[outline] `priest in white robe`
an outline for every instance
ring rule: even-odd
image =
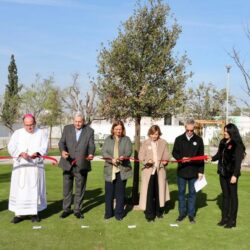
[[[40,220],[37,212],[44,210],[47,206],[46,197],[45,174],[43,158],[39,157],[47,154],[48,144],[48,136],[43,130],[36,128],[36,122],[35,117],[31,114],[26,114],[23,118],[23,123],[24,127],[15,131],[11,137],[8,146],[8,150],[14,161],[11,179],[9,202],[9,210],[16,214],[11,222],[15,224],[21,222],[24,218],[24,216],[30,215],[32,222],[39,222]]]

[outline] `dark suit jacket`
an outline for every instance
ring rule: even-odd
[[[60,152],[65,151],[69,153],[69,157],[65,160],[62,156],[59,162],[60,167],[64,170],[70,170],[72,166],[72,161],[76,159],[77,160],[75,166],[76,166],[78,170],[82,170],[89,171],[91,170],[91,166],[90,161],[86,160],[85,158],[90,154],[94,155],[95,151],[94,136],[94,130],[88,126],[84,125],[82,129],[82,131],[78,141],[76,141],[76,135],[75,128],[73,124],[69,124],[71,125],[66,125],[63,130],[62,136],[60,140],[58,145],[59,145]]]
[[[188,140],[185,133],[176,138],[174,144],[172,153],[173,157],[177,160],[184,158],[182,157],[187,157],[200,156],[204,155],[204,146],[203,141],[201,137],[195,134],[193,136],[190,140]],[[196,178],[198,177],[198,173],[204,173],[204,161],[193,161],[189,162],[183,163],[178,163],[177,175],[184,178]]]

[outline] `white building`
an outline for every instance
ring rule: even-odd
[[[157,124],[161,128],[162,134],[162,138],[166,140],[170,144],[174,143],[175,138],[181,134],[184,133],[185,129],[182,123],[177,118],[169,116],[169,117],[158,119],[153,119],[150,117],[143,117],[141,120],[141,141],[145,140],[147,137],[148,130],[152,125]],[[109,135],[110,135],[112,123],[106,120],[97,120],[92,122],[91,126],[95,131],[95,139],[99,140],[103,140]],[[250,117],[242,116],[229,116],[229,121],[236,124],[240,131],[241,135],[243,135],[250,131]],[[203,139],[205,145],[209,145],[210,140],[217,134],[218,135],[222,129],[219,126],[208,125],[203,128]],[[128,119],[125,123],[126,135],[130,137],[132,141],[134,141],[135,131],[135,123],[132,119]],[[57,147],[58,141],[61,136],[63,126],[57,126],[52,128],[52,143],[53,147]],[[8,142],[10,134],[7,129],[0,125],[0,148],[6,146]],[[20,127],[23,125],[19,124],[15,129]]]
[[[183,133],[184,133],[184,127],[179,125],[179,121],[175,118],[172,117],[171,120],[166,121],[166,119],[153,119],[150,117],[143,117],[141,120],[141,140],[145,140],[148,136],[147,135],[149,128],[153,125],[157,125],[161,128],[162,135],[161,137],[170,143],[173,143],[176,137],[177,136]],[[99,120],[97,121],[93,121],[91,125],[91,126],[95,131],[96,140],[97,139],[105,139],[111,133],[111,129],[112,123],[109,121],[103,120]],[[130,137],[132,141],[134,141],[135,131],[135,124],[134,120],[130,119],[129,119],[124,123],[126,131],[126,135]],[[166,125],[166,124],[170,124],[171,125]]]

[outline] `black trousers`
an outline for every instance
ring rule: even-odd
[[[122,219],[124,216],[124,212],[125,194],[126,180],[121,180],[120,173],[116,173],[116,179],[112,182],[105,182],[105,218],[109,218],[113,216],[114,214],[117,219]],[[115,210],[114,209],[114,198],[116,199],[116,203]]]
[[[75,180],[75,187],[74,206],[74,213],[79,212],[81,212],[83,205],[83,201],[86,188],[87,177],[88,173],[87,171],[81,171],[83,170],[78,171],[77,172],[75,168],[73,168],[69,171],[64,171],[63,174],[63,194],[64,198],[63,203],[63,210],[68,212],[71,208],[73,194],[73,190],[74,178]]]
[[[159,194],[158,177],[157,173],[156,171],[154,175],[151,175],[148,186],[147,195],[146,207],[145,214],[146,219],[155,219],[156,216],[158,216],[162,215],[163,211],[164,208],[160,208],[159,199]]]
[[[238,186],[238,179],[237,182],[235,184],[231,184],[230,181],[231,177],[228,177],[220,176],[220,183],[222,191],[222,219],[225,220],[229,220],[233,222],[236,222],[237,217],[238,205],[238,196],[237,192]]]

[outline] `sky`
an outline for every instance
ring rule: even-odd
[[[11,54],[15,55],[20,83],[27,86],[34,83],[37,72],[44,79],[54,74],[56,84],[63,88],[69,86],[72,82],[72,74],[76,73],[80,74],[81,89],[85,92],[90,89],[89,76],[95,77],[97,70],[97,59],[102,43],[106,45],[117,36],[119,26],[131,16],[136,5],[136,0],[29,0],[0,0],[0,96],[4,92],[7,81],[8,70]],[[227,83],[226,65],[232,65],[229,80],[230,92],[237,98],[246,98],[242,89],[245,85],[244,80],[240,72],[229,55],[234,46],[238,51],[250,70],[250,43],[244,32],[244,27],[250,24],[250,5],[249,0],[166,0],[165,3],[169,4],[172,13],[182,28],[182,32],[175,48],[176,54],[182,55],[185,51],[193,64],[187,68],[195,74],[187,83],[187,87],[196,87],[202,82],[215,84],[218,88],[225,88]]]

